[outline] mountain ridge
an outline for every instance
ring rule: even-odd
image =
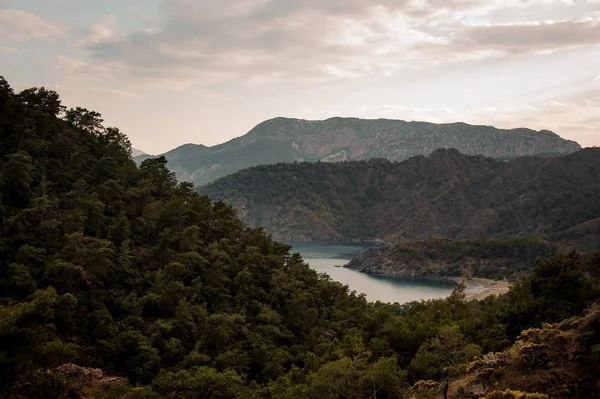
[[[277,239],[295,241],[382,240],[390,242],[439,236],[455,239],[528,235],[540,235],[547,239],[568,238],[573,246],[578,247],[579,237],[584,235],[588,246],[597,247],[599,234],[590,235],[569,229],[598,217],[600,213],[600,149],[585,149],[566,156],[553,158],[525,157],[507,162],[480,156],[465,155],[455,150],[438,149],[427,157],[420,155],[398,163],[379,159],[336,163],[302,163],[259,166],[238,172],[199,189],[200,192],[233,205],[242,219],[253,226],[262,226]]]
[[[260,123],[244,135],[211,147],[187,143],[163,154],[169,162],[169,166],[180,180],[190,181],[197,185],[205,185],[219,178],[249,167],[284,162],[331,162],[383,158],[393,161],[401,161],[416,155],[429,155],[438,148],[454,148],[471,155],[480,154],[496,158],[512,158],[525,155],[558,154],[572,153],[582,148],[575,142],[563,139],[555,133],[547,130],[537,131],[525,128],[503,129],[482,125],[471,125],[461,122],[438,124],[426,122],[385,119],[368,119],[335,117],[324,120],[308,120],[278,117]],[[138,163],[152,156],[136,157]]]
[[[131,148],[131,156],[135,158],[135,157],[139,157],[142,156],[147,155],[145,152],[139,149],[135,148]]]

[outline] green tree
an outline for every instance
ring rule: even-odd
[[[445,373],[454,374],[460,372],[460,366],[471,360],[476,356],[481,355],[481,349],[476,345],[468,342],[466,338],[459,330],[458,326],[443,326],[439,331],[435,338],[429,340],[422,345],[411,362],[409,371],[414,381],[422,380],[437,379],[441,378]]]

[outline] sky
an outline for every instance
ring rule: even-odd
[[[188,142],[213,146],[243,134],[262,121],[278,116],[317,119],[339,116],[485,124],[505,128],[526,127],[551,130],[584,146],[600,146],[600,0],[92,0],[0,0],[0,72],[16,90],[40,85],[58,91],[66,107],[81,106],[101,113],[107,125],[118,127],[129,136],[134,147],[156,155]]]

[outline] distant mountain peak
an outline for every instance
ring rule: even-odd
[[[131,156],[134,157],[145,155],[147,154],[143,151],[135,148],[132,148],[131,151]]]
[[[199,148],[210,148],[207,146],[202,144],[190,143],[186,143],[176,148],[180,149]]]
[[[481,155],[494,158],[513,158],[526,155],[571,153],[581,148],[577,143],[565,140],[556,135],[523,128],[508,130],[498,129],[491,126],[474,126],[462,122],[439,124],[424,122],[383,119],[362,119],[336,116],[323,121],[281,117],[270,119],[258,124],[248,133],[222,144],[211,147],[194,144],[186,144],[164,154],[169,162],[169,166],[177,175],[180,180],[192,181],[197,185],[203,185],[242,169],[254,166],[286,162],[334,162],[383,158],[393,161],[402,161],[417,155],[428,156],[440,148],[452,148],[469,155]]]

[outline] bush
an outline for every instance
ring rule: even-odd
[[[548,399],[548,395],[537,393],[527,393],[519,391],[515,391],[508,389],[504,391],[494,391],[488,394],[484,399]]]

